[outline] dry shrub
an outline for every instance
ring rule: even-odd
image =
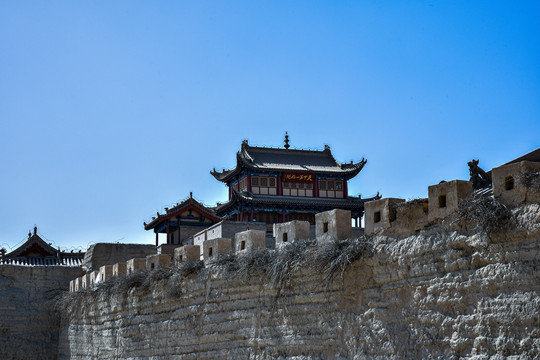
[[[340,275],[342,280],[346,269],[349,265],[363,256],[371,252],[371,245],[365,236],[357,239],[331,241],[319,244],[312,240],[300,240],[290,243],[278,250],[272,251],[265,248],[253,248],[238,256],[232,255],[219,255],[214,264],[231,277],[245,281],[254,276],[258,275],[280,291],[291,286],[293,274],[304,268],[311,268],[322,274],[328,285],[336,276]],[[69,313],[73,311],[80,312],[88,304],[115,296],[126,296],[132,288],[143,292],[155,289],[157,284],[166,281],[167,294],[176,297],[181,296],[183,283],[186,278],[201,272],[204,267],[203,261],[185,261],[171,268],[157,268],[151,271],[143,270],[136,271],[124,276],[116,277],[100,283],[93,289],[82,289],[76,292],[67,292],[61,295],[56,302],[58,309],[64,309]]]
[[[175,270],[178,275],[183,277],[187,277],[195,273],[200,271],[204,266],[204,265],[203,261],[198,260],[194,261],[189,260],[187,261],[181,262],[177,265]]]
[[[148,291],[154,287],[158,282],[169,279],[173,275],[174,271],[172,268],[160,267],[154,269],[147,273],[142,283],[139,288],[143,291]]]
[[[314,242],[309,240],[298,240],[283,247],[278,251],[275,254],[268,266],[267,271],[267,275],[270,285],[280,289],[291,286],[292,275],[303,267],[305,263],[305,255],[309,247],[313,245]]]
[[[67,314],[68,318],[73,318],[77,314],[84,313],[86,312],[88,303],[95,300],[95,295],[92,290],[86,289],[82,289],[76,292],[72,292],[66,291],[59,295],[56,299],[55,306],[55,310],[63,314]]]
[[[321,272],[326,281],[326,287],[339,275],[343,283],[346,268],[354,262],[364,256],[370,256],[373,252],[371,244],[366,236],[355,239],[339,240],[329,241],[320,245],[313,251],[310,259],[313,265],[321,267]]]
[[[511,224],[512,214],[509,208],[492,197],[488,196],[475,195],[460,202],[458,210],[458,220],[470,223],[474,226],[473,231],[478,231],[491,234],[507,228]]]
[[[215,266],[221,267],[224,271],[229,272],[233,272],[235,271],[237,267],[236,256],[233,254],[218,254],[217,258],[213,264]]]
[[[272,260],[272,257],[269,250],[265,248],[252,248],[239,255],[235,256],[228,256],[218,259],[217,265],[222,266],[224,271],[233,277],[246,282],[252,275],[265,275]]]
[[[190,276],[199,272],[203,269],[204,265],[202,261],[198,260],[194,261],[189,260],[178,263],[172,270],[172,274],[168,280],[168,289],[167,294],[173,297],[180,297],[183,293],[182,286],[185,279]]]
[[[273,260],[273,256],[268,249],[264,248],[251,248],[245,253],[238,257],[237,258],[237,268],[234,275],[246,281],[250,277],[254,275],[265,275],[268,271],[269,266]]]
[[[116,287],[114,291],[118,294],[126,294],[130,290],[141,286],[144,284],[145,280],[148,275],[148,271],[144,270],[139,270],[131,273],[127,275],[115,278]]]
[[[366,236],[357,239],[339,240],[326,242],[319,244],[312,240],[299,240],[288,244],[273,252],[265,248],[259,248],[251,249],[239,256],[229,255],[219,257],[213,265],[221,267],[229,276],[245,281],[254,276],[259,275],[265,278],[268,284],[279,290],[289,287],[292,281],[292,275],[301,269],[306,268],[313,268],[325,278],[327,286],[339,275],[343,279],[346,268],[355,261],[367,254],[371,254],[372,248]]]

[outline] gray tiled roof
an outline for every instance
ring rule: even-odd
[[[30,266],[68,266],[66,267],[75,266],[81,266],[83,262],[83,257],[69,257],[63,258],[59,260],[56,258],[50,258],[28,257],[21,257],[19,258],[7,258],[0,261],[0,264],[5,265]]]
[[[311,151],[264,148],[251,147],[246,152],[246,159],[252,160],[249,162],[254,168],[267,169],[282,169],[292,171],[330,172],[342,172],[341,164],[337,163],[329,151]]]
[[[363,209],[363,205],[365,202],[375,200],[380,198],[379,194],[373,197],[367,198],[363,198],[349,197],[345,199],[333,198],[298,197],[286,196],[276,196],[256,195],[246,192],[239,192],[233,188],[233,196],[227,203],[221,204],[217,207],[216,212],[221,215],[227,213],[227,208],[235,207],[238,202],[249,204],[250,203],[276,204],[286,206],[317,206],[348,209]]]
[[[242,143],[241,149],[237,154],[237,164],[236,168],[220,172],[212,171],[212,175],[221,181],[227,181],[237,174],[245,167],[257,170],[268,170],[298,172],[327,173],[343,174],[352,177],[361,171],[366,162],[365,158],[356,163],[339,163],[333,156],[329,147],[325,145],[325,149],[321,151],[315,150],[288,149],[282,148],[256,147],[248,145],[247,140]]]
[[[145,230],[149,230],[153,228],[160,222],[164,220],[172,217],[179,214],[186,206],[193,205],[197,208],[202,212],[206,214],[216,218],[216,222],[218,219],[213,208],[208,207],[193,198],[192,193],[190,193],[190,196],[185,200],[171,208],[167,208],[165,214],[157,214],[148,224],[144,221],[144,226]]]
[[[522,161],[540,162],[540,148],[537,149],[532,151],[515,159],[508,162],[502,165],[506,165],[516,163]]]

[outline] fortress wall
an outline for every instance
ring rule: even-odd
[[[59,359],[125,359],[140,358],[163,359],[284,359],[441,358],[521,355],[523,359],[539,358],[540,354],[540,207],[537,203],[515,211],[515,228],[504,233],[464,235],[446,228],[435,227],[402,239],[379,236],[373,238],[373,254],[357,261],[346,269],[343,284],[338,279],[327,288],[320,269],[307,267],[294,273],[290,286],[277,289],[255,274],[247,283],[214,269],[202,272],[185,280],[180,287],[181,294],[171,294],[171,279],[158,282],[147,292],[132,291],[116,297],[82,298],[81,311],[63,319],[59,348]]]
[[[53,309],[55,296],[69,288],[69,281],[81,275],[82,271],[78,268],[55,266],[28,266],[0,265],[0,359],[55,359],[57,354],[58,336],[60,317]]]

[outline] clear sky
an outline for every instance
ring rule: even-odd
[[[194,193],[194,197],[211,206],[227,199],[226,187],[211,176],[210,170],[234,167],[235,154],[244,138],[254,145],[283,146],[284,131],[289,131],[292,147],[322,149],[329,143],[338,161],[368,159],[365,169],[349,184],[350,195],[355,195],[412,198],[427,196],[427,187],[443,180],[468,179],[467,161],[477,157],[485,171],[540,147],[540,1],[94,1],[0,1],[0,245],[11,249],[22,241],[35,223],[43,236],[60,248],[85,247],[94,242],[154,242],[154,236],[142,228],[155,212]]]

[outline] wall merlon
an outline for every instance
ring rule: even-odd
[[[395,198],[385,198],[378,200],[372,201],[365,203],[365,231],[366,235],[370,235],[382,231],[391,227],[397,216],[397,212],[396,208],[399,203],[405,202],[405,199]]]
[[[175,249],[179,248],[182,245],[178,244],[162,244],[157,247],[157,254],[165,254],[171,256],[171,258],[174,257]]]
[[[196,245],[185,245],[183,246],[175,249],[174,252],[174,258],[177,264],[178,263],[186,261],[196,261],[200,260],[200,255],[201,253],[200,246]]]
[[[95,270],[95,271],[90,272],[89,277],[89,281],[88,288],[93,288],[96,284],[96,280],[100,280],[98,279],[99,275],[99,270]]]
[[[352,234],[351,212],[349,210],[336,209],[320,213],[315,215],[316,229],[316,237],[317,241],[342,240],[350,238]]]
[[[127,264],[124,262],[120,262],[122,263],[117,263],[113,265],[112,271],[113,273],[113,277],[117,277],[126,275],[127,271]]]
[[[257,248],[266,248],[266,231],[256,230],[247,230],[235,234],[235,253],[245,252],[252,249]]]
[[[136,271],[145,270],[146,270],[146,258],[135,258],[128,260],[126,263],[126,272],[128,275]]]
[[[198,245],[203,252],[204,250],[204,241],[220,238],[224,238],[235,239],[235,234],[247,230],[253,230],[266,231],[267,223],[257,222],[233,221],[225,220],[206,228],[193,236],[193,245]],[[235,249],[234,239],[232,245]]]
[[[460,201],[472,195],[473,190],[471,181],[453,180],[452,181],[444,182],[434,185],[428,187],[428,199],[429,203],[428,220],[431,222],[442,219],[446,217],[458,209]]]
[[[90,284],[90,274],[87,273],[82,276],[81,277],[81,288],[84,289],[89,289],[91,287]]]
[[[166,267],[171,267],[171,256],[166,254],[156,254],[154,255],[150,255],[146,257],[146,269],[149,270]]]
[[[203,241],[203,255],[204,263],[208,264],[212,263],[216,261],[219,255],[227,255],[231,254],[232,248],[232,239],[228,238],[218,238],[214,239]]]
[[[310,223],[307,221],[303,221],[296,220],[284,223],[279,223],[273,224],[273,234],[275,238],[276,248],[283,246],[284,244],[291,243],[297,240],[305,240],[310,239]]]
[[[528,202],[540,202],[540,192],[536,189],[528,187],[523,181],[523,175],[530,173],[536,173],[540,172],[540,162],[521,161],[521,162],[500,166],[492,169],[492,177],[494,197],[502,203],[509,206],[516,206]]]
[[[392,227],[392,233],[396,236],[405,236],[416,233],[426,226],[428,223],[429,201],[426,197],[425,199],[417,199],[401,203],[396,205],[396,218]]]
[[[106,281],[112,278],[113,274],[113,265],[104,265],[100,267],[99,272],[98,282],[101,282]]]

